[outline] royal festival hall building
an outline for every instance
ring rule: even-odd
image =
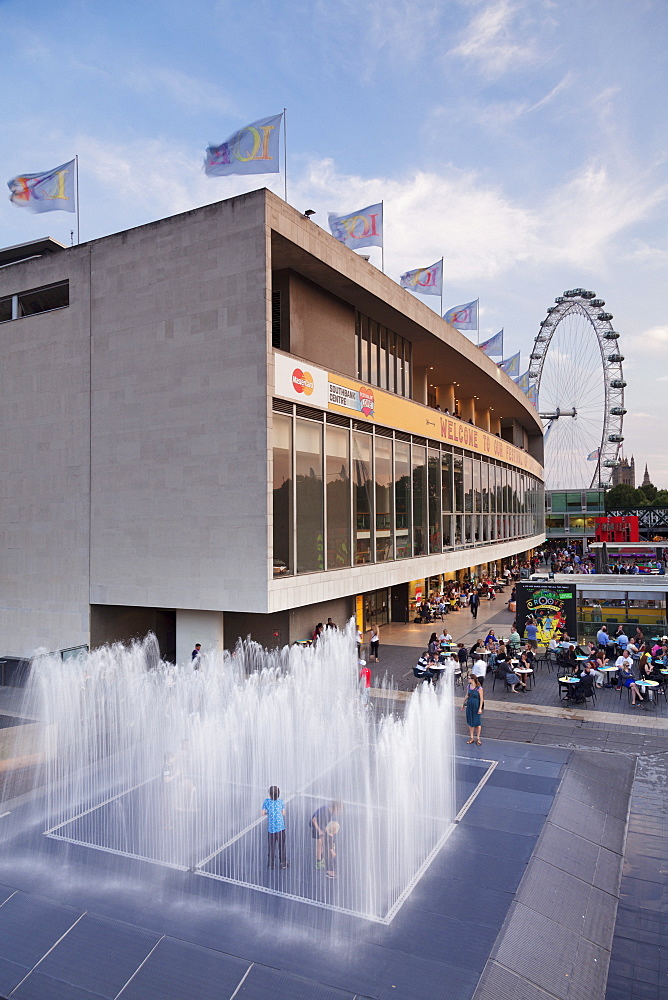
[[[164,655],[185,660],[194,644],[231,647],[241,635],[271,646],[305,638],[328,616],[340,624],[356,612],[367,622],[405,621],[422,597],[458,575],[496,573],[505,561],[544,541],[542,421],[522,391],[468,339],[398,284],[269,191],[260,190],[71,248],[46,238],[0,251],[0,297],[3,464],[0,528],[2,551],[0,610],[1,657],[26,657],[37,647],[62,651],[156,632]]]

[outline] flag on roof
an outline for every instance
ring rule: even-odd
[[[458,330],[475,330],[478,326],[478,299],[471,302],[451,308],[443,315],[443,319]]]
[[[219,145],[207,147],[204,168],[207,176],[223,176],[236,173],[261,174],[279,171],[280,126],[283,118],[282,114],[258,120],[240,129]]]
[[[498,333],[478,346],[488,356],[492,356],[503,357],[503,328]]]
[[[383,246],[383,204],[382,202],[345,215],[337,215],[333,213],[328,213],[328,219],[331,233],[338,240],[353,249],[371,246]]]
[[[8,181],[11,203],[38,213],[57,210],[76,212],[75,193],[75,159],[43,173],[18,176]]]
[[[530,386],[527,394],[530,402],[538,409],[538,390],[535,384]]]
[[[600,448],[598,448],[591,452],[587,457],[587,461],[598,461],[600,453]]]
[[[504,360],[499,363],[499,367],[507,374],[512,377],[519,376],[520,358],[520,351],[508,359]]]
[[[529,389],[529,374],[528,369],[524,374],[514,379],[519,388],[521,388],[523,392],[528,393]]]
[[[400,283],[401,287],[425,295],[441,295],[443,284],[443,261],[442,259],[426,268],[420,268],[406,272],[400,278]]]

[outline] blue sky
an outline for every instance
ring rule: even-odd
[[[445,307],[481,297],[481,339],[505,327],[507,356],[520,348],[527,355],[547,306],[565,289],[580,286],[596,290],[615,317],[628,381],[624,447],[660,486],[668,487],[666,396],[668,389],[668,322],[665,303],[668,205],[667,92],[668,6],[664,0],[444,0],[432,6],[412,0],[322,0],[234,4],[224,0],[143,0],[31,2],[0,0],[1,82],[5,97],[0,152],[5,177],[50,168],[80,154],[82,241],[266,185],[282,195],[282,177],[205,178],[201,169],[204,148],[250,121],[288,109],[288,200],[299,209],[316,209],[315,221],[326,226],[326,211],[349,211],[384,198],[386,218],[385,270],[392,276],[445,256]],[[3,199],[0,203],[0,246],[48,234],[69,243],[71,215],[31,215]]]

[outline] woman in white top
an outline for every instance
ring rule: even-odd
[[[369,649],[369,660],[372,661],[379,662],[378,654],[380,637],[379,632],[379,627],[376,625],[372,625],[370,632]]]

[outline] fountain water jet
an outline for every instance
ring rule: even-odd
[[[47,836],[111,853],[139,859],[388,923],[451,830],[454,813],[454,763],[451,677],[444,677],[436,689],[424,684],[409,699],[402,716],[369,712],[361,699],[358,685],[355,629],[352,622],[344,632],[327,632],[315,648],[289,647],[269,653],[250,641],[240,643],[234,653],[207,653],[198,669],[161,663],[154,636],[130,646],[108,646],[76,659],[39,657],[34,661],[27,694],[33,712],[45,721],[51,742],[46,764]],[[279,785],[285,804],[289,869],[267,871],[265,822],[260,811],[270,785]],[[340,802],[336,880],[317,869],[310,817],[319,805]],[[381,703],[394,705],[390,687]]]

